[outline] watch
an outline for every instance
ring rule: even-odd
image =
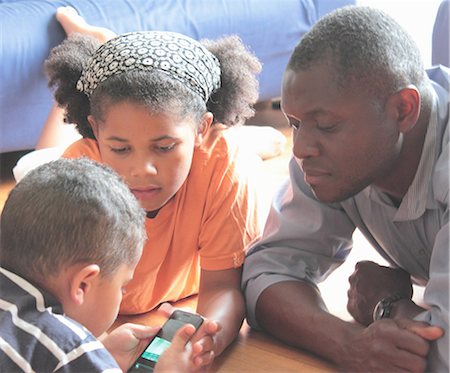
[[[390,296],[384,298],[377,303],[373,311],[373,321],[380,320],[380,319],[389,318],[392,312],[393,304],[398,301],[405,298],[403,295],[397,293]]]

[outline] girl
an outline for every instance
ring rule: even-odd
[[[244,303],[240,288],[241,267],[246,246],[260,235],[256,201],[248,171],[252,157],[239,151],[233,127],[253,114],[252,106],[258,95],[256,76],[261,67],[256,58],[247,51],[237,37],[229,37],[216,41],[198,42],[177,33],[150,31],[119,35],[99,47],[96,39],[74,35],[53,50],[46,64],[50,87],[54,87],[56,102],[65,109],[65,121],[75,124],[82,137],[65,151],[64,157],[87,157],[107,164],[119,173],[147,212],[146,224],[148,239],[133,279],[126,288],[120,310],[122,314],[144,313],[167,301],[175,301],[198,293],[197,311],[207,318],[218,321],[220,328],[214,339],[213,354],[219,355],[237,335],[244,317]]]

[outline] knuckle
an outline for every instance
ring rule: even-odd
[[[414,368],[414,372],[421,373],[425,372],[427,364],[426,363],[425,359],[421,359],[421,361],[416,364]]]

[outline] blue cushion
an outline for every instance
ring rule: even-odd
[[[196,39],[208,38],[213,39],[229,34],[237,34],[263,63],[263,70],[259,77],[260,85],[260,100],[267,100],[279,96],[282,73],[294,47],[302,36],[323,12],[329,11],[335,4],[339,6],[354,2],[350,0],[321,1],[317,0],[229,0],[225,1],[201,0],[80,0],[72,1],[42,0],[0,1],[0,14],[3,36],[1,40],[2,57],[1,80],[1,117],[0,152],[33,149],[52,104],[52,96],[43,72],[43,64],[51,49],[65,39],[65,33],[54,17],[56,7],[71,4],[90,24],[106,27],[118,33],[140,30],[166,30],[180,32]],[[328,6],[319,7],[322,2]]]

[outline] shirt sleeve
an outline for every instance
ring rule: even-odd
[[[70,361],[55,371],[56,372],[64,372],[69,373],[74,372],[87,372],[94,373],[98,372],[107,373],[122,373],[122,371],[117,364],[110,354],[104,348],[103,350],[99,349],[85,353],[80,357]]]
[[[264,230],[262,239],[250,248],[244,264],[243,279],[243,289],[246,297],[247,319],[250,325],[255,328],[259,328],[255,318],[255,307],[258,299],[263,290],[276,283],[284,281],[307,281],[315,284],[323,280],[336,268],[342,264],[350,252],[352,245],[352,235],[355,227],[343,209],[337,204],[332,205],[319,202],[313,195],[303,180],[303,174],[293,158],[289,166],[290,177],[274,198]]]
[[[61,157],[68,158],[80,158],[85,157],[98,162],[102,162],[97,142],[95,140],[86,138],[82,138],[68,146]]]
[[[450,228],[448,220],[449,216],[449,212],[448,208],[449,202],[449,130],[447,125],[443,138],[443,148],[438,160],[434,166],[432,188],[433,186],[433,195],[438,203],[443,209],[442,217],[443,223],[435,238],[429,266],[429,279],[426,285],[424,295],[424,303],[428,306],[428,310],[418,315],[416,319],[420,321],[424,321],[432,325],[441,327],[444,331],[444,336],[438,340],[431,343],[428,359],[429,365],[426,371],[439,372],[449,372],[449,307],[450,285],[449,266]]]
[[[256,188],[257,175],[260,170],[261,162],[255,155],[251,156],[238,148],[232,148],[223,153],[209,166],[214,169],[207,193],[208,194],[199,237],[199,251],[201,268],[208,270],[222,270],[241,267],[245,258],[245,249],[260,236],[261,227],[257,205],[258,199]],[[209,171],[205,170],[205,174]]]
[[[426,371],[439,372],[443,372],[449,370],[449,305],[449,285],[450,281],[449,274],[449,225],[448,223],[441,228],[436,237],[430,264],[430,278],[426,286],[424,296],[424,302],[430,308],[425,312],[420,314],[415,318],[419,321],[424,321],[432,325],[441,327],[444,331],[444,336],[434,342],[432,342],[428,356],[429,365]]]

